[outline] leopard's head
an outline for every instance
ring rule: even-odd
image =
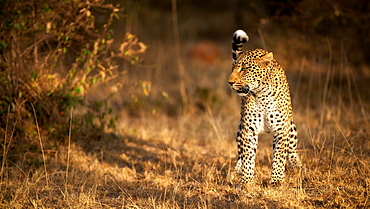
[[[228,81],[232,89],[236,91],[239,96],[246,96],[250,92],[255,93],[254,91],[260,87],[261,83],[265,78],[268,70],[270,66],[273,59],[273,55],[272,52],[269,53],[264,50],[251,50],[253,51],[248,51],[240,55],[237,60],[234,61],[231,74]]]

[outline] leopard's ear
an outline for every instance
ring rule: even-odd
[[[273,54],[274,53],[270,52],[264,55],[260,58],[260,63],[262,67],[267,67],[273,59]]]

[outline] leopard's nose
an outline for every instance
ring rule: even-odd
[[[235,82],[229,81],[228,83],[229,83],[231,87]]]

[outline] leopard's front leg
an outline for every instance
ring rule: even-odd
[[[282,131],[274,134],[273,147],[273,160],[272,164],[271,183],[274,184],[279,184],[283,182],[284,180],[284,176],[288,146],[288,136],[286,132]]]
[[[256,126],[252,124],[249,125],[241,123],[239,126],[239,130],[236,138],[238,149],[238,160],[236,165],[234,171],[242,176],[241,183],[246,183],[250,182],[254,179],[254,175],[255,159],[257,147],[258,139],[258,134],[256,130]]]

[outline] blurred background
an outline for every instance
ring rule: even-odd
[[[306,194],[299,196],[310,201],[297,201],[298,206],[339,207],[346,200],[350,207],[366,207],[368,200],[370,141],[369,126],[370,96],[370,2],[363,0],[283,0],[279,1],[263,0],[200,1],[196,0],[62,0],[34,0],[22,1],[0,0],[0,143],[2,151],[0,177],[2,188],[1,203],[6,206],[9,202],[30,205],[30,199],[40,194],[41,205],[51,203],[47,207],[56,207],[50,199],[55,194],[65,207],[75,205],[68,198],[68,191],[91,198],[93,203],[103,195],[107,202],[113,201],[106,192],[108,187],[113,191],[110,195],[121,194],[125,202],[143,201],[146,207],[154,202],[148,197],[159,197],[165,204],[187,207],[187,201],[195,207],[204,204],[197,194],[210,184],[226,196],[217,196],[213,199],[220,204],[218,208],[225,208],[225,199],[231,203],[229,184],[225,180],[236,160],[235,136],[239,120],[240,99],[230,88],[227,82],[231,71],[231,39],[235,30],[244,29],[251,40],[243,46],[243,50],[261,48],[272,52],[285,71],[289,82],[293,104],[293,113],[299,134],[299,154],[311,171],[299,180]],[[261,135],[257,165],[265,166],[256,172],[260,183],[268,175],[271,162],[271,135]],[[167,191],[175,193],[186,202],[166,201]],[[321,187],[331,180],[321,180],[323,176],[333,177],[323,196]],[[265,196],[261,201],[270,206],[276,201]],[[148,181],[155,178],[165,179],[158,185]],[[187,190],[191,197],[175,191],[179,188]],[[350,186],[342,192],[337,185]],[[111,173],[116,179],[109,179],[105,173]],[[295,199],[297,193],[286,193]],[[211,176],[203,171],[213,171]],[[141,191],[151,191],[150,196]],[[120,186],[128,190],[122,193]]]
[[[286,71],[291,87],[291,92],[296,106],[303,106],[307,108],[319,108],[323,103],[330,102],[338,103],[352,101],[351,106],[358,104],[357,99],[361,98],[364,103],[369,100],[370,91],[366,88],[370,73],[368,65],[370,58],[368,53],[370,42],[369,3],[365,1],[328,1],[320,2],[307,0],[295,1],[252,1],[234,0],[229,2],[217,1],[201,3],[197,1],[126,1],[124,13],[128,16],[116,25],[115,33],[123,35],[123,31],[129,31],[137,35],[148,47],[141,63],[135,66],[123,65],[129,72],[128,80],[150,80],[153,84],[152,95],[165,93],[169,95],[165,105],[168,112],[174,112],[185,93],[190,106],[206,106],[213,102],[211,98],[224,101],[229,98],[222,94],[230,93],[226,82],[230,69],[231,58],[230,47],[230,40],[233,33],[236,29],[244,29],[248,34],[251,41],[244,45],[244,50],[261,48],[274,52],[275,57],[282,65]],[[182,90],[181,83],[185,83],[186,88]],[[342,98],[338,101],[338,94]]]
[[[296,121],[301,129],[303,146],[312,147],[312,139],[319,140],[321,132],[342,127],[348,127],[347,135],[343,132],[343,136],[353,136],[369,150],[368,133],[369,124],[370,90],[368,84],[370,77],[369,61],[370,31],[370,4],[366,1],[333,1],[295,0],[275,1],[263,0],[247,1],[241,0],[201,2],[194,0],[167,0],[151,1],[143,0],[45,1],[16,2],[1,0],[1,39],[0,43],[1,65],[1,115],[3,135],[17,139],[6,146],[17,147],[26,139],[27,143],[38,144],[37,133],[44,134],[59,143],[64,141],[68,133],[68,122],[73,115],[74,131],[89,139],[90,133],[97,131],[101,135],[122,128],[123,124],[149,117],[154,118],[168,117],[175,119],[205,114],[225,115],[232,116],[229,121],[237,121],[229,125],[236,127],[239,111],[239,98],[230,89],[227,82],[231,66],[231,36],[236,29],[244,29],[251,39],[243,49],[262,48],[273,52],[275,57],[285,69],[290,84]]]

